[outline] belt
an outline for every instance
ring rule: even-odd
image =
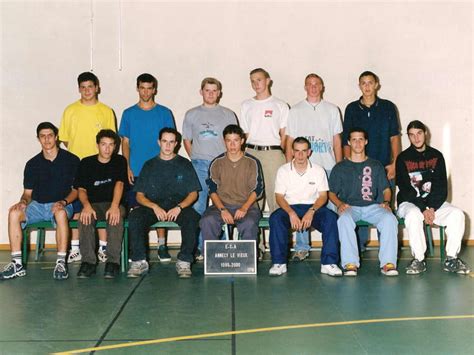
[[[252,149],[261,151],[276,150],[282,150],[281,147],[282,146],[276,145],[266,146],[262,146],[250,144],[246,144],[246,147]]]

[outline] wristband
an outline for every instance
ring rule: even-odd
[[[316,208],[312,207],[310,207],[309,210],[312,210],[310,211],[316,212]]]
[[[226,211],[227,210],[224,206],[223,208],[219,208],[219,211],[223,212],[221,211]]]
[[[179,204],[178,203],[176,207],[179,208],[182,212],[183,209],[181,205]]]
[[[390,201],[383,201],[384,204],[386,204],[390,205]]]
[[[65,199],[60,200],[65,202],[65,206],[69,204],[67,200]]]

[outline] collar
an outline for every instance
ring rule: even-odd
[[[368,107],[363,104],[362,103],[362,99],[363,97],[361,96],[358,101],[358,105],[361,110],[369,110],[373,108],[374,107],[378,107],[379,103],[379,99],[377,95],[374,104],[372,106]]]

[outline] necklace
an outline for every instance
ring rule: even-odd
[[[320,106],[318,105],[322,102],[320,101],[315,104],[311,103],[312,102],[307,101],[313,108],[314,112],[316,110],[317,106]]]

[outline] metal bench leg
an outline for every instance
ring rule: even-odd
[[[28,259],[28,250],[29,242],[28,244],[29,238],[29,231],[26,227],[23,231],[23,236],[22,255],[22,264],[26,266]]]
[[[429,248],[429,252],[430,256],[433,256],[434,254],[433,240],[432,233],[432,229],[430,225],[426,224],[425,225],[425,232],[428,240]]]
[[[37,231],[36,247],[35,260],[35,261],[39,261],[40,255],[42,252],[44,245],[45,233],[45,229],[43,228],[39,228]]]
[[[443,262],[445,258],[445,227],[443,226],[439,226],[440,244],[440,254],[441,262]]]
[[[124,228],[123,240],[122,243],[121,262],[121,270],[122,272],[126,272],[128,268],[128,228]]]

